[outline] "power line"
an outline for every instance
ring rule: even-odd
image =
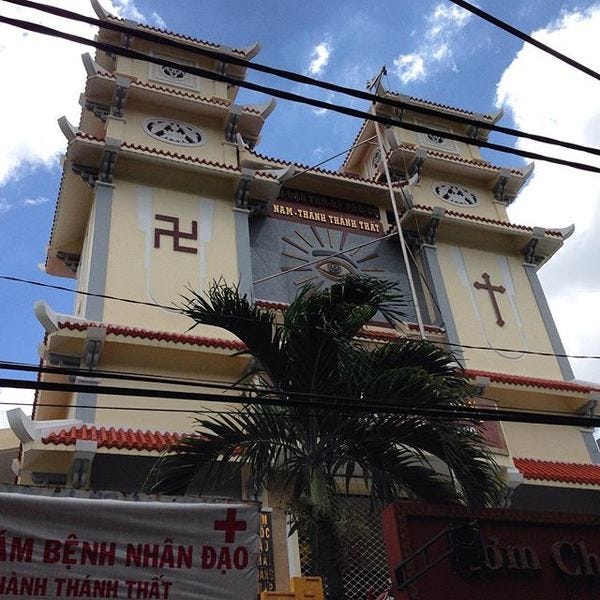
[[[60,374],[68,376],[82,376],[132,381],[136,382],[201,387],[246,393],[257,393],[257,388],[213,380],[208,380],[189,378],[179,378],[164,376],[153,376],[132,372],[121,372],[85,369],[78,367],[57,367],[36,365],[4,361],[0,361],[0,369],[27,372]],[[347,402],[354,408],[358,408],[362,405],[372,411],[386,412],[389,407],[399,399],[392,397],[364,400],[356,396],[323,394],[298,391],[288,391],[272,386],[261,385],[260,391],[270,393],[285,401],[294,398],[309,399],[309,402],[300,403],[304,407],[311,405],[311,401],[327,401],[327,415],[335,414],[340,416],[348,414],[338,410],[340,401]],[[536,409],[536,414],[563,415],[572,416],[570,412],[564,411]],[[200,411],[193,409],[182,409],[175,412],[187,412],[191,410],[195,413],[227,414],[232,411],[220,411],[214,410]],[[77,407],[76,403],[62,405],[51,403],[40,403],[36,401],[34,406]],[[497,403],[497,399],[474,393],[471,398],[487,400]],[[527,412],[514,405],[507,405],[503,402],[503,410],[519,410],[519,412]],[[251,396],[241,396],[243,404],[252,404],[253,400]],[[231,396],[216,396],[212,396],[227,403]],[[23,403],[4,403],[0,401],[0,405],[19,405]],[[295,406],[296,411],[300,406]]]
[[[434,108],[416,105],[401,100],[378,95],[314,78],[294,72],[257,63],[222,52],[199,47],[192,44],[166,38],[160,35],[113,22],[101,20],[74,12],[28,0],[3,0],[9,3],[27,7],[67,19],[81,22],[118,32],[141,39],[216,59],[224,63],[228,63],[265,73],[290,81],[304,84],[355,98],[387,105],[402,110],[409,110],[430,116],[441,116],[446,119],[473,127],[497,132],[596,155],[600,155],[600,149],[523,131],[455,114],[448,114]]]
[[[276,407],[289,407],[344,410],[354,414],[359,413],[381,413],[396,415],[448,420],[502,421],[523,423],[588,427],[600,427],[600,417],[498,409],[452,407],[434,408],[427,406],[396,406],[385,403],[363,402],[348,404],[313,401],[297,401],[289,399],[261,398],[250,399],[242,396],[228,396],[225,401],[243,404],[252,404]],[[33,381],[5,378],[0,378],[0,386],[5,387],[60,392],[75,392],[119,396],[224,403],[224,397],[220,395],[145,388],[139,389],[113,386]]]
[[[222,410],[203,408],[198,409],[190,408],[172,408],[140,406],[104,405],[95,405],[93,410],[128,411],[135,412],[184,413],[190,415],[254,415],[254,412],[238,408],[226,410]],[[307,416],[322,417],[338,416],[343,417],[350,417],[357,413],[362,414],[366,412],[365,416],[372,416],[385,415],[387,411],[379,409],[370,412],[365,410],[352,412],[340,410],[335,407],[315,410],[307,406],[302,408],[294,407],[295,413]],[[30,406],[38,407],[75,409],[79,408],[88,409],[92,407],[88,404],[42,402],[37,401]],[[539,415],[572,416],[572,414],[565,411],[551,411],[538,409],[534,414]],[[0,401],[0,406],[11,406],[20,407],[24,406],[24,402]],[[279,414],[273,413],[272,417],[284,419],[289,418],[289,414],[283,413]],[[467,420],[483,421],[492,419],[483,419],[471,417]],[[481,396],[474,397],[496,402],[496,400]],[[248,406],[252,402],[244,401],[243,405]],[[516,411],[523,414],[531,414],[526,411]],[[568,424],[554,423],[557,425],[571,426]],[[585,427],[591,427],[587,421]],[[422,415],[407,415],[418,417]],[[507,409],[514,409],[510,405]],[[583,426],[579,424],[574,426]]]
[[[92,370],[79,367],[64,367],[46,366],[11,362],[7,361],[0,361],[0,370],[8,370],[41,374],[43,373],[58,374],[74,377],[78,376],[126,381],[131,381],[137,383],[149,383],[195,387],[254,394],[258,391],[267,393],[271,393],[284,399],[293,398],[334,402],[345,402],[357,407],[361,403],[361,397],[338,394],[325,394],[321,392],[311,392],[292,390],[286,390],[273,386],[261,384],[260,388],[221,381],[161,376],[150,376],[136,372],[110,371],[99,369]],[[376,401],[384,404],[374,404],[374,400],[363,401],[371,408],[377,406],[388,407],[390,402],[398,402],[397,397],[381,397]],[[565,411],[545,411],[537,408],[537,412],[546,412],[550,414],[572,414]],[[473,393],[472,397],[497,402],[496,399]],[[243,396],[246,403],[252,403],[252,396]],[[503,404],[504,408],[517,409],[517,406]],[[226,402],[229,397],[224,395],[220,397]]]
[[[563,159],[490,142],[401,120],[395,119],[348,107],[343,106],[243,80],[223,74],[161,58],[155,57],[115,45],[65,33],[51,28],[26,21],[0,16],[0,22],[30,31],[67,40],[76,43],[97,48],[106,52],[181,70],[188,73],[260,92],[294,102],[332,111],[349,116],[425,134],[442,136],[456,141],[526,158],[548,162],[589,172],[600,173],[600,167],[585,163]]]
[[[92,297],[96,297],[138,305],[171,310],[178,310],[173,306],[168,306],[155,303],[116,296],[75,290],[67,287],[44,283],[14,276],[0,275],[0,280],[26,284],[44,288],[48,288]],[[447,342],[440,342],[430,340],[430,343],[439,345],[478,350],[504,352],[561,358],[583,359],[600,360],[600,355],[561,354],[549,352],[510,348],[498,348],[490,346],[481,346]],[[251,320],[247,318],[241,317],[237,317],[238,319]]]
[[[600,74],[588,67],[561,53],[502,20],[479,8],[463,0],[449,0],[450,2],[474,14],[510,34],[532,45],[574,68],[597,80],[600,80]]]

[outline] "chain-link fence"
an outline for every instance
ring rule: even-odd
[[[369,498],[364,496],[342,496],[340,500],[343,507],[343,516],[340,524],[341,544],[344,552],[342,558],[342,567],[345,596],[346,600],[366,600],[369,590],[375,595],[389,588],[389,578],[387,557],[383,539],[380,512],[372,512]],[[310,549],[306,539],[300,536],[299,541],[300,558],[302,575],[310,575]]]

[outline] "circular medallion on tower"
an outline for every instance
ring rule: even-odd
[[[186,123],[157,117],[153,117],[144,121],[144,130],[151,136],[159,140],[170,143],[185,146],[198,146],[205,144],[205,137],[202,131],[190,124]]]
[[[434,193],[441,199],[451,204],[463,206],[474,206],[479,204],[479,200],[475,193],[468,189],[455,184],[447,183],[435,183],[433,186]]]
[[[165,65],[160,67],[162,74],[171,79],[177,80],[181,80],[185,78],[186,74],[185,72],[177,68]]]
[[[376,149],[371,158],[371,164],[373,169],[376,170],[379,166],[381,162],[381,153],[379,149]]]
[[[434,144],[441,145],[445,144],[445,138],[441,137],[441,136],[433,134],[427,134],[426,137],[428,141]]]

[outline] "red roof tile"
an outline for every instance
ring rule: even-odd
[[[565,391],[570,391],[584,393],[588,393],[594,391],[600,391],[600,386],[587,385],[575,382],[556,380],[516,375],[500,373],[471,369],[465,369],[466,374],[473,379],[478,376],[487,377],[493,382],[532,387]]]
[[[252,155],[260,159],[286,166],[292,164],[300,169],[302,173],[308,172],[335,176],[341,178],[360,182],[378,186],[379,187],[385,188],[385,185],[380,183],[373,179],[364,178],[354,174],[313,167],[299,163],[291,163],[293,162],[266,156],[255,151],[251,151]],[[395,188],[399,186],[394,183]]]
[[[120,449],[153,451],[162,452],[181,439],[182,434],[146,430],[122,429],[108,428],[85,425],[64,429],[58,432],[52,433],[41,439],[44,444],[62,445],[73,445],[79,440],[98,442],[98,447]]]
[[[217,168],[221,170],[239,173],[241,171],[237,166],[221,163],[219,162],[183,154],[171,151],[143,145],[130,143],[123,141],[120,146],[121,148],[140,152],[162,156],[192,163],[205,165]],[[102,144],[104,140],[82,131],[78,131],[75,137]]]
[[[122,142],[121,145],[122,148],[140,151],[147,153],[159,155],[195,163],[202,164],[233,172],[240,172],[239,168],[233,165],[224,164],[219,162],[186,155],[171,151],[156,148],[143,145],[126,142]]]
[[[526,479],[534,480],[553,481],[567,483],[587,484],[600,485],[600,465],[589,464],[567,463],[524,458],[514,458],[515,465],[523,474]]]
[[[114,335],[133,338],[163,341],[199,346],[227,349],[239,351],[246,348],[244,344],[240,341],[217,338],[213,338],[168,332],[142,329],[123,326],[91,322],[83,322],[61,321],[58,325],[60,329],[65,329],[73,331],[86,331],[88,327],[105,327],[108,335]]]
[[[493,164],[485,160],[478,160],[466,158],[467,157],[458,156],[435,150],[427,149],[427,157],[437,157],[446,160],[459,163],[472,165],[477,167],[499,172],[503,168]],[[509,168],[509,170],[512,174],[523,177],[525,176],[522,170],[513,168]],[[408,146],[408,144],[404,144],[404,146]]]
[[[146,88],[166,93],[171,95],[175,95],[192,99],[205,103],[226,107],[232,106],[231,102],[216,97],[210,98],[204,97],[199,94],[156,84],[142,81],[134,81],[131,86]],[[258,109],[247,106],[242,106],[243,112],[260,115],[261,113]]]
[[[454,112],[459,113],[476,118],[480,118],[484,120],[493,121],[493,115],[483,114],[478,114],[466,109],[459,108],[429,100],[419,98],[412,96],[406,97],[399,93],[391,91],[386,91],[387,95],[399,97],[402,100],[408,101],[408,103],[426,104]]]
[[[528,226],[516,224],[510,222],[477,215],[473,215],[453,210],[446,210],[444,215],[454,216],[463,219],[487,223],[495,225],[500,225],[509,228],[529,232],[533,232],[533,228]],[[424,210],[429,212],[433,212],[433,207],[425,205],[414,204],[414,208],[420,210]],[[545,233],[556,237],[562,237],[562,234],[558,231],[546,228]]]
[[[191,43],[215,49],[217,51],[224,51],[222,46],[218,44],[183,34],[174,32],[169,30],[142,23],[136,23],[138,28],[147,30],[172,37],[184,40]],[[246,56],[246,52],[242,49],[235,48],[231,48],[231,52],[242,56]],[[113,15],[109,15],[108,19],[118,22],[125,22],[123,18]]]
[[[132,82],[132,86],[152,89],[170,94],[189,98],[203,102],[227,107],[232,103],[215,97],[211,98],[204,97],[196,93],[147,82],[138,80]]]

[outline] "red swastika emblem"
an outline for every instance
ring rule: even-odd
[[[173,224],[173,229],[171,230],[155,228],[154,233],[154,248],[160,248],[160,240],[161,236],[173,237],[173,250],[176,251],[197,254],[197,248],[180,245],[180,239],[189,240],[198,240],[198,234],[197,221],[192,220],[192,229],[190,233],[181,231],[180,226],[180,219],[176,217],[156,214],[154,219],[169,222]]]
[[[214,530],[221,530],[225,531],[225,543],[234,543],[236,531],[246,531],[247,527],[246,521],[236,521],[236,509],[227,509],[226,514],[226,520],[215,520],[214,525]]]

